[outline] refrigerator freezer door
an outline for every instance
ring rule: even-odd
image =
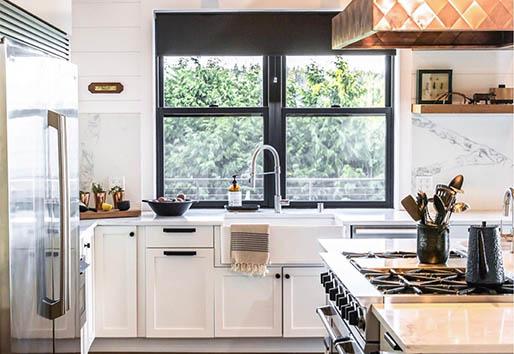
[[[5,97],[0,108],[6,113],[9,215],[10,309],[11,314],[10,325],[11,349],[13,353],[80,353],[80,329],[76,304],[79,268],[78,253],[78,130],[77,103],[77,76],[75,66],[13,41],[4,39],[1,70],[5,79],[0,85],[5,85]],[[56,112],[66,130],[60,133],[52,124],[52,115],[49,111]],[[62,158],[64,151],[68,152],[67,173],[63,173]],[[63,306],[49,312],[49,304],[60,302]]]

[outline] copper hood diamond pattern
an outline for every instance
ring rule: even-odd
[[[378,49],[399,48],[442,49],[498,48],[512,45],[514,28],[513,17],[513,0],[353,0],[345,9],[332,20],[332,49],[353,48]]]

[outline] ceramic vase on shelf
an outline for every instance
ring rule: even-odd
[[[417,256],[420,263],[431,264],[445,264],[448,260],[450,251],[449,238],[449,229],[447,225],[433,225],[417,224]]]

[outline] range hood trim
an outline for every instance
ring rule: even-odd
[[[448,19],[440,20],[438,16],[447,16],[446,12],[442,14],[435,11],[424,2],[417,0],[353,0],[347,7],[332,20],[332,48],[336,50],[345,49],[383,49],[406,48],[429,50],[434,49],[477,49],[513,47],[514,39],[513,5],[507,1],[507,5],[500,1],[490,8],[479,8],[482,17],[472,17],[473,10],[477,11],[478,2],[472,0],[469,4],[475,4],[474,8],[460,13],[452,5],[455,0],[444,1],[455,10],[451,28],[442,24],[450,24]],[[502,18],[494,19],[499,14],[494,12],[499,5],[507,10],[502,12]],[[384,12],[379,7],[385,3],[389,3],[389,11]],[[496,21],[504,25],[490,25]],[[421,10],[425,10],[425,16],[420,15]],[[439,28],[433,29],[435,22]]]

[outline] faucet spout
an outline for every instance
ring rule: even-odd
[[[272,154],[274,162],[274,168],[272,172],[264,172],[264,174],[275,174],[275,185],[274,208],[276,213],[281,213],[283,205],[289,205],[288,201],[282,199],[281,195],[280,176],[281,172],[280,165],[280,160],[279,155],[276,149],[270,145],[264,144],[257,147],[253,153],[251,158],[251,162],[250,179],[249,181],[253,188],[257,187],[256,186],[256,172],[257,158],[260,152],[268,151]]]

